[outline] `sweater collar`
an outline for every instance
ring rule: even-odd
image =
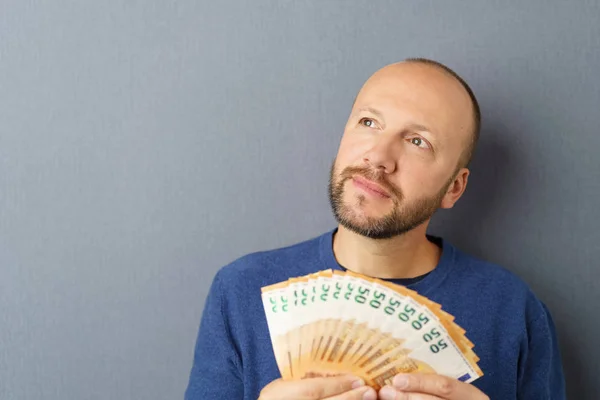
[[[455,256],[456,252],[454,246],[446,240],[440,237],[432,235],[427,235],[428,239],[441,247],[442,251],[439,262],[433,270],[422,279],[415,283],[410,284],[405,286],[418,292],[423,295],[429,293],[442,283],[452,268],[455,260]],[[338,263],[333,251],[333,237],[337,231],[337,227],[325,233],[320,238],[319,248],[321,261],[325,268],[323,269],[344,270],[344,268]],[[386,281],[394,281],[389,279]]]

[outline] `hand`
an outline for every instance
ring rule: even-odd
[[[308,378],[300,380],[292,380],[286,381],[279,379],[272,382],[263,388],[261,392],[258,400],[279,400],[283,399],[306,400],[377,400],[377,395],[374,389],[368,386],[359,378],[348,375],[341,375],[339,376]]]
[[[400,374],[394,377],[392,386],[386,386],[380,389],[379,394],[379,399],[384,400],[489,400],[489,397],[474,386],[445,376],[434,374],[415,374]]]

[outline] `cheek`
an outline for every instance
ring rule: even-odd
[[[416,169],[416,168],[411,171],[405,171],[406,173],[403,178],[404,187],[406,188],[407,196],[414,198],[427,197],[435,195],[441,190],[442,186],[446,181],[441,174],[434,173],[429,169]]]
[[[357,135],[353,136],[347,134],[342,137],[339,148],[337,157],[339,166],[358,165],[362,164],[363,155],[369,150],[369,142],[367,138]]]

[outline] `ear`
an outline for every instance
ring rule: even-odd
[[[450,184],[442,200],[440,207],[446,209],[452,208],[462,195],[466,189],[470,172],[468,168],[461,168],[456,175],[454,179]]]

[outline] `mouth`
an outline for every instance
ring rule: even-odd
[[[371,181],[359,176],[353,176],[352,181],[355,187],[357,187],[363,191],[374,196],[382,198],[389,198],[391,197],[389,193],[379,185]]]

